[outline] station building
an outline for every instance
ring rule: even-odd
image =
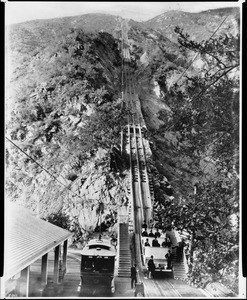
[[[45,288],[48,276],[48,254],[54,253],[52,270],[53,283],[58,283],[61,271],[66,273],[67,265],[67,253],[68,241],[72,235],[72,233],[48,222],[40,219],[29,211],[28,209],[14,203],[7,203],[5,210],[4,252],[4,271],[0,287],[1,299],[9,296],[28,297],[32,283],[30,283],[30,265],[40,259],[40,274],[39,279],[42,287]]]

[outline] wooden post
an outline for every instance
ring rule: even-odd
[[[30,266],[27,266],[26,268],[21,271],[21,279],[25,280],[24,281],[25,293],[24,297],[28,297],[29,295],[29,280],[30,270]]]
[[[67,252],[68,240],[65,240],[63,244],[63,266],[65,270],[66,273],[67,271]]]
[[[54,278],[53,276],[54,280],[53,279],[54,283],[58,283],[59,277],[59,257],[60,249],[60,245],[59,245],[55,247],[54,260]]]
[[[46,253],[46,254],[42,256],[41,269],[41,279],[42,283],[47,284],[48,268],[48,253]]]

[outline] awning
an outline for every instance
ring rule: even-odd
[[[48,222],[40,219],[27,209],[12,202],[6,204],[5,217],[5,237],[4,241],[5,245],[4,250],[4,275],[6,280],[15,275],[58,245],[69,238],[72,234],[72,233]]]

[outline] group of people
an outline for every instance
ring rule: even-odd
[[[169,237],[166,237],[162,243],[160,246],[160,244],[156,237],[152,240],[152,247],[170,247],[172,243],[171,242]],[[147,238],[144,244],[144,246],[151,246],[149,242],[149,239]]]
[[[158,229],[158,227],[155,233],[154,234],[152,229],[151,228],[149,233],[148,234],[147,229],[144,229],[142,233],[142,236],[151,237],[157,237],[157,238],[161,237],[161,235]]]
[[[169,238],[166,234],[166,230],[163,229],[161,233],[157,227],[155,232],[153,232],[152,226],[149,232],[147,230],[147,225],[145,219],[144,222],[142,226],[143,230],[141,235],[143,236],[141,237],[149,237],[160,238],[164,238],[164,244],[161,246],[165,247],[169,247],[171,246],[171,242]],[[158,245],[155,241],[156,245],[157,247]]]
[[[154,258],[152,254],[148,262],[148,278],[154,278],[154,275],[156,267],[154,262]],[[169,270],[173,269],[172,268],[172,256],[173,258],[171,251],[172,250],[168,250],[168,252],[165,256],[165,257],[167,261],[167,265],[166,269]]]

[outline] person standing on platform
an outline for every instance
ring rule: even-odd
[[[180,262],[182,258],[182,242],[180,242],[182,241],[178,242],[177,249],[177,261]]]
[[[145,228],[143,232],[142,233],[143,238],[144,237],[148,237],[148,233],[146,229]]]
[[[185,248],[185,254],[187,265],[189,263],[189,259],[190,253],[188,244]]]
[[[172,243],[168,235],[166,238],[167,247],[171,247]]]
[[[136,266],[138,265],[134,264],[135,265],[131,267],[131,288],[135,287],[136,286],[137,278],[137,271]]]
[[[146,221],[145,219],[143,225],[142,223],[142,228],[145,230],[147,230],[147,226]]]
[[[156,228],[155,237],[159,238],[160,236],[159,228]]]
[[[153,255],[151,255],[151,257],[149,261],[148,262],[148,268],[149,274],[149,278],[153,278],[154,277],[155,267],[154,261],[153,259]]]
[[[148,238],[147,238],[145,243],[144,246],[150,246]]]
[[[167,260],[167,269],[172,269],[172,254],[170,249],[167,254],[165,256]]]
[[[166,231],[167,230],[163,229],[160,237],[165,239],[166,237]]]
[[[184,239],[183,239],[178,243],[177,250],[177,259],[180,263],[181,260],[183,260],[183,255],[185,244],[186,246]]]
[[[152,242],[152,246],[155,247],[160,247],[160,245],[156,237],[155,238]]]

